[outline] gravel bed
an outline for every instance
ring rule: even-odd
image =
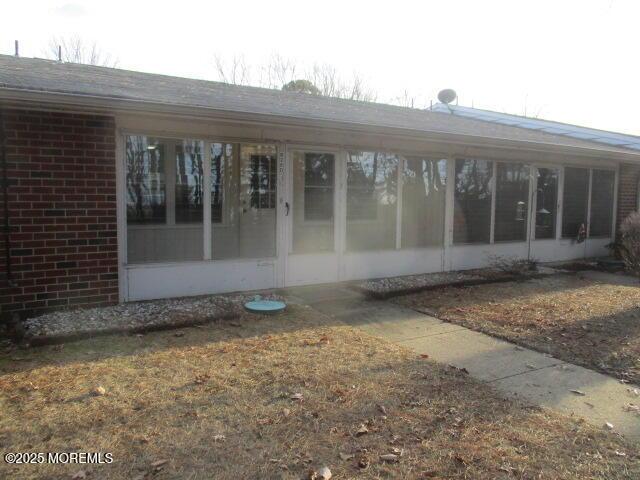
[[[534,278],[558,273],[558,270],[542,267],[526,275],[514,275],[494,269],[482,269],[424,274],[383,278],[365,281],[355,284],[354,288],[376,298],[385,298],[398,295],[447,286],[466,285],[506,281],[517,279]]]
[[[181,327],[237,317],[244,311],[243,305],[246,301],[254,299],[255,293],[246,294],[216,295],[128,303],[105,307],[71,310],[54,312],[25,320],[23,324],[25,331],[24,341],[31,344],[53,343],[57,341],[86,337],[103,334],[123,332],[141,332]],[[283,299],[275,294],[261,292],[260,296],[264,299]]]

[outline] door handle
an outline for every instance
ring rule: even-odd
[[[287,202],[285,202],[285,216],[288,216],[289,215],[290,207],[289,203]]]

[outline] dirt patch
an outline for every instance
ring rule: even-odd
[[[0,362],[0,442],[3,451],[60,452],[79,451],[112,452],[114,462],[108,465],[0,465],[0,478],[69,478],[82,470],[90,479],[277,478],[310,478],[310,473],[327,465],[335,478],[470,478],[477,479],[524,478],[636,478],[640,473],[638,451],[614,434],[566,417],[504,399],[460,371],[439,366],[429,360],[345,326],[330,324],[331,320],[308,307],[293,305],[285,314],[274,317],[258,317],[244,314],[234,321],[171,332],[157,332],[139,336],[110,336],[63,345],[7,351]]]
[[[515,342],[537,350],[549,353],[558,358],[604,372],[626,381],[640,384],[640,284],[633,277],[594,272],[552,276],[543,279],[459,288],[451,288],[397,298],[398,302],[442,319]]]

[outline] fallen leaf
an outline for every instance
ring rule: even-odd
[[[79,470],[79,471],[72,475],[71,478],[73,480],[82,480],[87,478],[87,472],[84,470]]]
[[[363,424],[360,424],[360,425],[357,431],[356,432],[356,436],[361,436],[368,433],[369,431],[367,427]]]
[[[613,453],[617,456],[624,457],[626,457],[626,453],[624,452],[622,452],[617,450]]]
[[[95,396],[103,396],[106,394],[106,390],[105,388],[101,386],[97,386],[92,390],[92,394]]]
[[[303,394],[299,393],[295,393],[290,396],[291,401],[292,400],[299,401],[303,401],[304,399]]]
[[[583,396],[587,395],[582,391],[580,390],[570,390],[570,392],[575,394],[578,395]]]
[[[384,415],[388,415],[386,408],[384,405],[378,404],[380,405],[377,405],[378,410]]]
[[[222,434],[217,434],[213,436],[213,441],[216,442],[221,442],[225,440],[226,440],[226,436]]]
[[[332,474],[329,468],[325,466],[321,468],[320,468],[318,472],[318,477],[316,477],[320,480],[328,480],[332,478]]]
[[[395,463],[399,462],[399,456],[395,454],[382,454],[384,455],[380,455],[380,460],[384,462]]]
[[[611,430],[615,429],[614,428],[614,425],[609,422],[605,422],[604,426],[608,429]]]
[[[283,411],[283,416],[287,417],[289,416],[291,412],[290,409],[286,408],[284,408]]]
[[[420,357],[425,359],[429,358],[429,355],[427,354],[420,354]]]
[[[356,456],[353,454],[348,454],[340,452],[339,455],[341,459],[345,461],[353,459]]]

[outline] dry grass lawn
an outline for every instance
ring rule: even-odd
[[[534,349],[549,353],[558,358],[604,372],[640,385],[640,283],[635,279],[627,276],[590,272],[544,278],[536,280],[491,284],[461,288],[449,288],[399,297],[395,301],[445,320],[509,340]]]
[[[306,307],[294,306],[284,315],[264,318],[245,316],[239,320],[173,332],[161,332],[139,336],[114,336],[8,353],[0,361],[0,443],[2,451],[84,451],[113,452],[114,462],[109,465],[0,465],[0,478],[71,478],[82,470],[88,479],[301,479],[323,466],[329,467],[335,479],[358,478],[578,479],[605,478],[640,478],[640,458],[636,449],[613,434],[549,412],[508,401],[458,371],[439,366],[409,352],[337,323]],[[379,455],[398,455],[397,462],[384,462]],[[97,385],[105,388],[105,395],[89,394]]]

